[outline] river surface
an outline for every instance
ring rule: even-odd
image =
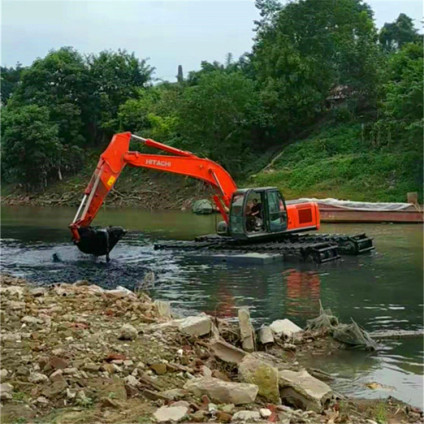
[[[158,251],[153,250],[153,241],[169,239],[178,240],[192,239],[196,235],[213,233],[218,216],[200,216],[176,211],[152,212],[130,209],[114,209],[102,210],[96,219],[96,225],[123,225],[129,232],[111,253],[111,262],[106,264],[104,258],[96,259],[81,253],[72,245],[67,227],[76,211],[71,208],[2,207],[1,236],[1,266],[3,271],[26,278],[40,284],[86,279],[107,288],[123,285],[131,289],[140,285],[146,272],[153,271],[157,280],[151,291],[153,297],[170,301],[176,311],[184,315],[204,311],[231,318],[237,316],[237,307],[248,304],[256,326],[276,319],[289,318],[302,327],[308,319],[318,315],[320,299],[325,308],[330,308],[341,321],[348,323],[351,317],[368,331],[423,330],[423,258],[422,225],[362,224],[346,224],[322,225],[322,232],[357,234],[364,231],[375,240],[376,252],[358,257],[344,257],[340,262],[320,265],[296,261],[266,265],[236,265],[200,261],[183,252]],[[376,398],[390,395],[422,408],[423,396],[423,337],[381,340],[380,351],[375,354],[353,351],[339,351],[330,357],[314,359],[311,365],[333,374],[336,378],[333,388],[341,392],[361,397]],[[375,381],[386,387],[379,390],[371,390],[364,385]]]

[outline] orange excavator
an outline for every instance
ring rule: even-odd
[[[372,249],[372,241],[364,235],[348,236],[349,240],[341,240],[339,235],[301,235],[304,231],[318,230],[320,226],[319,208],[315,202],[293,203],[287,202],[277,188],[273,187],[238,189],[233,179],[225,169],[215,162],[206,158],[201,158],[189,152],[126,132],[114,135],[109,145],[102,154],[92,177],[87,187],[74,219],[70,225],[73,241],[82,252],[98,256],[105,255],[109,261],[109,253],[126,232],[122,227],[95,228],[90,225],[102,205],[105,198],[114,185],[125,166],[140,167],[192,177],[202,180],[214,190],[213,200],[223,219],[217,229],[217,235],[199,237],[193,243],[193,248],[224,249],[250,251],[278,251],[283,253],[296,252],[305,257],[311,254],[316,261],[322,262],[339,258],[339,250],[355,250],[358,254]],[[148,147],[157,148],[171,155],[141,153],[129,150],[130,140],[135,140]],[[157,244],[156,248],[175,248],[176,244]]]

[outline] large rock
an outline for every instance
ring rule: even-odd
[[[213,206],[211,202],[207,199],[202,199],[194,202],[192,206],[192,212],[196,214],[209,214],[213,213]]]
[[[194,379],[187,382],[184,387],[187,390],[198,396],[201,396],[205,394],[212,400],[219,403],[232,403],[236,405],[250,403],[255,401],[258,391],[258,386],[253,384],[229,382],[210,377],[204,377],[202,378]]]
[[[130,324],[124,324],[121,329],[119,337],[119,339],[124,340],[133,340],[137,338],[138,333],[135,327]]]
[[[279,378],[280,394],[282,399],[298,408],[320,412],[323,408],[325,404],[332,396],[332,390],[328,385],[312,376],[305,370],[302,370],[298,372],[287,370],[283,370],[279,372]]]
[[[174,406],[163,406],[157,410],[153,415],[157,422],[171,422],[169,421],[177,422],[182,420],[186,415],[188,411],[188,407],[183,405],[178,406]]]
[[[279,404],[280,402],[278,369],[274,367],[270,364],[257,358],[252,355],[246,355],[238,367],[239,374],[242,381],[257,385],[259,389],[259,395],[263,396],[268,401],[275,404]]]
[[[1,384],[0,385],[0,400],[4,401],[11,400],[12,398],[13,387],[11,384],[7,383],[3,383]]]
[[[243,349],[249,352],[253,352],[255,349],[255,336],[254,329],[251,323],[250,319],[250,315],[249,311],[247,307],[243,307],[238,309],[238,315],[240,330],[242,345]]]
[[[273,343],[274,342],[274,338],[273,333],[270,327],[268,326],[262,326],[258,331],[258,338],[260,343],[263,344]]]
[[[270,326],[270,327],[274,334],[275,334],[279,337],[283,336],[288,338],[297,333],[302,331],[303,330],[291,321],[287,319],[282,319],[284,320],[277,320],[273,322]]]
[[[210,333],[212,329],[212,323],[210,317],[205,314],[201,314],[197,316],[191,316],[184,319],[179,325],[179,330],[184,333],[190,336],[200,336],[205,335]]]
[[[209,347],[211,353],[215,356],[223,361],[236,364],[240,363],[246,354],[244,351],[235,347],[221,339],[215,339],[210,342]]]

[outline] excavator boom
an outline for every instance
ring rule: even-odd
[[[188,176],[202,180],[215,189],[216,193],[213,198],[217,207],[225,220],[228,224],[228,215],[226,211],[230,204],[232,195],[237,187],[231,176],[220,165],[206,158],[200,158],[190,152],[185,151],[125,132],[114,135],[110,143],[101,156],[94,172],[86,189],[82,200],[74,219],[70,225],[73,241],[83,252],[98,255],[107,255],[124,233],[122,227],[113,227],[103,230],[94,230],[90,225],[103,203],[105,198],[114,185],[120,174],[126,165],[146,168]],[[163,155],[146,154],[128,151],[131,139],[139,141],[145,145],[172,154],[172,156]]]

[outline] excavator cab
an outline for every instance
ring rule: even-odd
[[[263,238],[269,235],[282,233],[287,231],[288,222],[287,219],[287,212],[285,200],[276,187],[264,187],[263,188],[245,189],[239,189],[233,195],[231,201],[229,220],[229,224],[227,232],[231,237],[238,239]]]

